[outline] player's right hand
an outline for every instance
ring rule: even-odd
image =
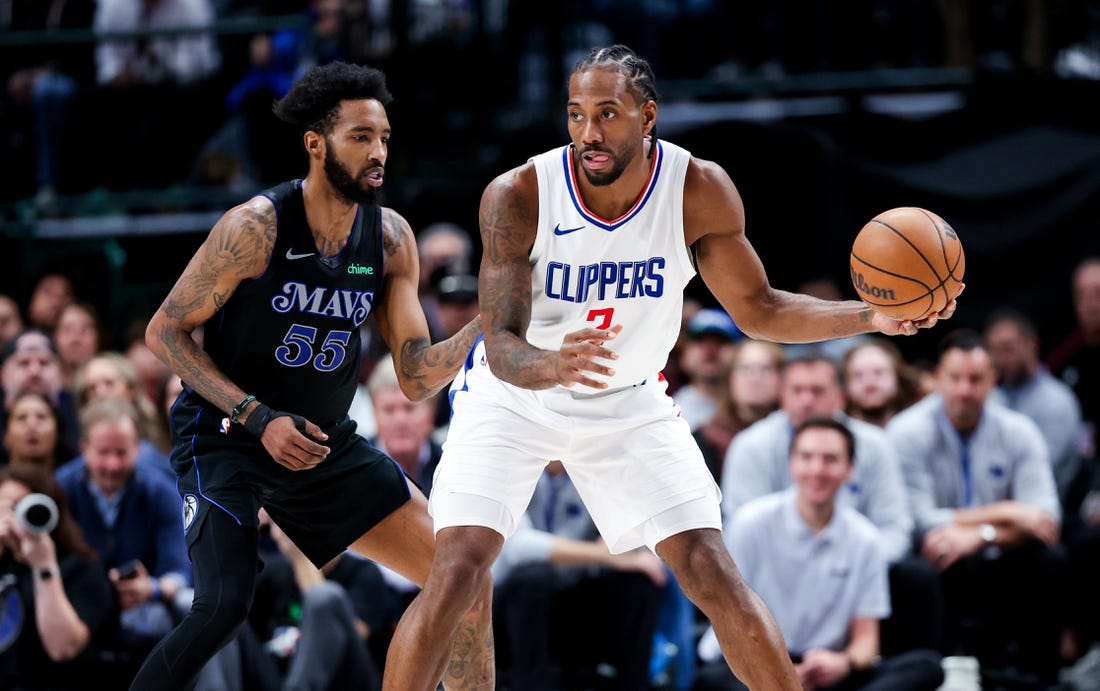
[[[596,374],[608,377],[615,375],[614,369],[596,360],[618,360],[618,353],[606,347],[604,342],[614,339],[622,329],[622,325],[615,325],[608,329],[586,328],[566,334],[559,350],[556,371],[559,383],[568,388],[580,384],[598,389],[606,389],[608,385],[606,381],[594,378],[590,374]]]
[[[263,432],[261,443],[276,462],[291,470],[306,470],[314,467],[323,461],[331,450],[313,439],[324,440],[328,437],[321,428],[311,421],[301,419],[304,424],[301,430],[296,426],[294,418],[288,415],[280,415],[269,422]]]

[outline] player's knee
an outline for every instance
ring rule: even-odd
[[[736,596],[743,583],[719,534],[708,531],[691,531],[680,536],[674,549],[663,550],[661,555],[673,570],[682,589],[691,600],[699,604],[729,597],[731,592]]]
[[[503,542],[502,536],[494,530],[478,527],[459,527],[442,530],[437,536],[435,563],[438,569],[449,571],[456,569],[467,575],[481,577],[487,575],[499,553]]]
[[[195,599],[188,617],[197,623],[200,629],[208,636],[215,639],[228,641],[234,637],[242,624],[246,621],[249,610],[250,603],[247,599],[239,598],[224,598],[217,602],[207,599]]]

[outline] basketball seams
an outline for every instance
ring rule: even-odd
[[[872,297],[861,294],[861,299],[868,304],[876,307],[889,308],[903,307],[914,304],[921,300],[928,299],[930,304],[923,312],[927,313],[935,304],[934,293],[938,286],[930,286],[915,278],[883,269],[868,262],[852,252],[851,257],[867,268],[903,280],[909,281],[924,288],[924,292],[909,299],[901,301],[883,302],[876,301]]]
[[[921,319],[934,310],[943,308],[951,299],[951,292],[961,284],[961,272],[965,270],[965,255],[960,241],[952,228],[940,216],[919,207],[898,207],[878,215],[867,223],[853,244],[850,259],[853,282],[863,301],[874,308],[896,319]],[[894,270],[878,266],[880,261]],[[922,306],[923,310],[917,315],[914,310]],[[927,236],[929,231],[935,232],[935,238]]]
[[[925,264],[942,285],[944,278],[940,277],[939,273],[928,258],[921,249],[916,246],[906,235],[886,222],[876,218],[871,221],[886,227],[900,238],[923,260]],[[945,267],[947,262],[945,255],[944,260]],[[939,235],[937,228],[937,236]]]

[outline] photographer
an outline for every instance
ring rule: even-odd
[[[88,646],[112,615],[110,584],[94,551],[89,546],[68,511],[63,492],[51,476],[36,468],[19,465],[0,468],[0,632],[0,689],[83,689],[88,683]],[[53,505],[37,496],[30,500],[38,505],[28,510],[19,502],[34,493],[48,496]]]

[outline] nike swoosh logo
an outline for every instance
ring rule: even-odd
[[[313,252],[297,254],[293,253],[293,249],[288,249],[286,255],[286,259],[290,260],[294,260],[312,256],[316,253]]]
[[[583,225],[578,227],[572,228],[561,229],[559,224],[557,224],[554,229],[554,234],[560,236],[569,234],[587,227]]]

